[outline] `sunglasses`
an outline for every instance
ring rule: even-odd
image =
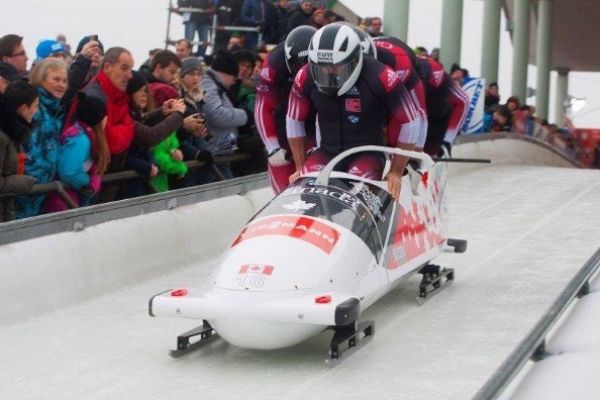
[[[24,51],[22,51],[18,53],[11,54],[10,57],[26,56],[24,55],[26,55],[26,51],[22,50]]]

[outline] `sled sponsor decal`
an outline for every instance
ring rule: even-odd
[[[405,261],[406,257],[406,248],[403,244],[393,249],[393,253],[395,261],[398,263],[402,263]]]
[[[419,204],[414,200],[409,208],[399,207],[399,211],[397,215],[397,225],[396,230],[393,234],[393,257],[390,257],[387,268],[390,269],[395,269],[421,255],[444,242],[444,238],[438,233],[433,220],[434,217],[426,204]]]
[[[359,194],[362,198],[364,203],[371,212],[373,214],[380,220],[385,221],[386,219],[382,212],[383,208],[383,202],[381,198],[370,190],[368,186],[363,182],[352,182],[353,188],[352,192]]]
[[[288,210],[296,212],[299,211],[306,211],[311,209],[315,207],[317,205],[314,203],[308,203],[300,199],[288,204],[282,205],[282,207]]]
[[[360,201],[355,197],[341,191],[336,190],[332,190],[332,188],[322,187],[289,187],[279,195],[282,197],[292,195],[312,194],[328,196],[336,199],[347,205],[356,211],[360,205]]]
[[[307,217],[285,216],[272,216],[251,223],[243,229],[234,242],[232,246],[233,247],[245,240],[267,235],[278,235],[287,236],[302,240],[313,245],[328,254],[332,251],[340,237],[340,233],[335,229],[315,219]]]

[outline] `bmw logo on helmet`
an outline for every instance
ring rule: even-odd
[[[334,23],[325,26],[317,31],[312,38],[309,47],[308,60],[311,76],[316,85],[321,92],[331,96],[341,96],[350,90],[356,82],[362,69],[363,57],[362,47],[359,37],[353,28],[346,24],[340,23]]]

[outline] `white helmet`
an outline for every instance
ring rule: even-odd
[[[308,61],[312,78],[319,90],[327,95],[340,96],[344,94],[354,86],[360,74],[363,62],[363,55],[362,46],[359,38],[352,27],[342,23],[331,23],[318,30],[312,38],[309,46]]]

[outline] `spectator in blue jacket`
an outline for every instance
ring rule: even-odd
[[[80,92],[78,96],[78,103],[75,118],[75,123],[60,134],[60,153],[58,161],[58,173],[60,180],[71,186],[68,190],[69,195],[77,206],[87,206],[95,203],[96,195],[100,189],[102,175],[106,170],[110,158],[110,154],[104,130],[106,123],[107,108],[103,100]],[[65,210],[67,206],[61,198],[53,193],[48,196],[44,208],[44,212],[53,212]]]
[[[25,163],[25,173],[36,178],[38,183],[48,183],[54,179],[57,171],[59,148],[59,136],[62,130],[65,113],[61,101],[67,89],[67,69],[64,60],[53,58],[46,58],[36,65],[30,74],[31,83],[37,89],[40,96],[39,112],[34,116],[33,123],[29,138],[22,144],[27,157]],[[33,217],[39,214],[46,195],[40,193],[39,195],[23,196],[17,198],[17,218]]]

